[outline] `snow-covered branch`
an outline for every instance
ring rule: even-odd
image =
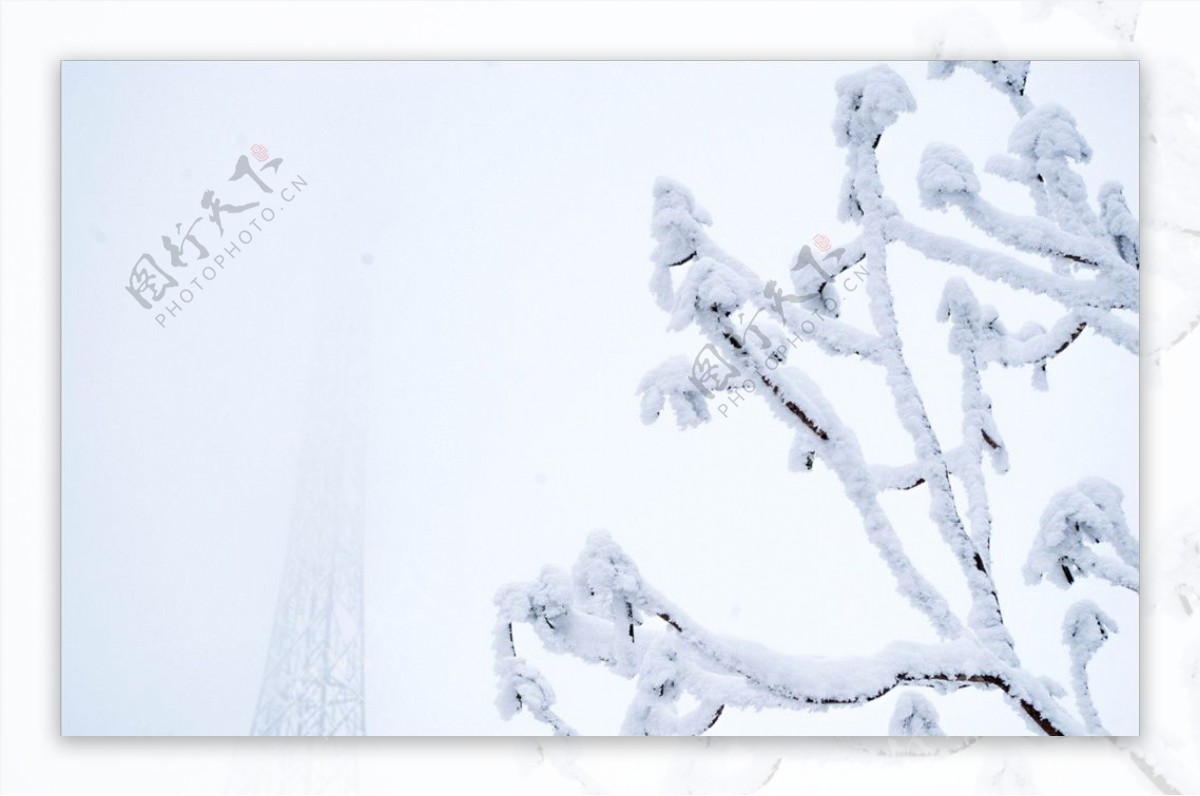
[[[1082,481],[1072,488],[1061,491],[1054,496],[1043,513],[1038,533],[1023,570],[1028,583],[1036,584],[1044,578],[1062,588],[1067,588],[1081,577],[1092,575],[1135,592],[1139,591],[1139,545],[1128,528],[1122,508],[1123,495],[1120,489],[1106,481],[1094,478]],[[1089,545],[1099,545],[1107,542],[1117,554],[1116,558],[1098,553]]]
[[[946,79],[960,67],[969,69],[981,75],[991,86],[1007,96],[1019,114],[1025,113],[1033,106],[1024,95],[1030,65],[1030,61],[1004,60],[945,60],[931,62],[929,66],[929,77],[933,79]]]
[[[1086,669],[1089,662],[1109,637],[1118,630],[1116,623],[1090,600],[1083,600],[1073,605],[1067,612],[1063,626],[1063,642],[1070,649],[1072,680],[1078,706],[1090,734],[1107,734],[1102,725],[1091,695]]]
[[[785,656],[755,644],[710,633],[643,581],[632,561],[606,534],[593,535],[570,576],[550,566],[534,582],[509,586],[497,596],[496,665],[503,686],[499,704],[506,716],[523,707],[558,733],[573,732],[553,711],[553,690],[514,648],[513,625],[528,625],[546,649],[605,666],[638,685],[621,731],[628,734],[699,734],[711,727],[728,707],[812,709],[869,702],[901,686],[928,687],[945,694],[967,686],[997,690],[1037,734],[1103,732],[1087,689],[1084,667],[1095,649],[1095,627],[1104,638],[1116,627],[1098,610],[1073,609],[1064,632],[1075,674],[1078,718],[1059,701],[1066,693],[1023,667],[1003,616],[989,552],[994,531],[983,458],[998,475],[1009,469],[1008,449],[983,382],[987,366],[1030,367],[1035,385],[1045,390],[1047,363],[1071,349],[1089,331],[1136,354],[1139,332],[1120,313],[1135,315],[1139,309],[1137,224],[1115,183],[1101,188],[1097,214],[1071,162],[1086,162],[1092,153],[1067,110],[1036,105],[1024,95],[1029,62],[951,62],[931,68],[932,77],[945,77],[962,65],[1008,96],[1018,114],[1005,155],[988,161],[988,170],[1029,188],[1037,215],[1024,217],[1004,212],[984,199],[973,166],[963,153],[945,144],[929,144],[917,172],[923,204],[943,211],[954,208],[1001,247],[991,250],[922,228],[905,219],[879,180],[878,151],[887,129],[917,106],[902,78],[884,65],[840,78],[832,132],[847,156],[838,214],[861,228],[853,242],[819,260],[806,245],[794,259],[790,273],[794,296],[732,256],[708,235],[714,220],[683,184],[662,177],[654,184],[652,292],[675,330],[695,327],[709,342],[693,361],[676,356],[648,373],[638,387],[643,422],[654,422],[669,403],[683,429],[711,420],[708,401],[725,390],[744,390],[761,396],[793,436],[789,466],[801,472],[820,462],[836,475],[859,515],[865,533],[891,572],[898,593],[926,617],[941,639],[936,645],[895,641],[871,657]],[[889,273],[888,248],[896,243],[988,279],[1056,301],[1065,309],[1047,328],[1031,321],[1011,333],[995,307],[980,303],[964,279],[952,278],[944,286],[936,315],[949,326],[949,350],[961,360],[961,439],[945,446],[934,429],[899,331]],[[1137,591],[1138,544],[1123,520],[1120,490],[1101,479],[1088,479],[1056,496],[1047,509],[1024,573],[1031,584],[1045,576],[1064,586],[1089,573]],[[838,359],[852,358],[882,369],[894,413],[911,441],[911,461],[898,465],[872,464],[820,386],[788,356],[803,345]],[[970,601],[961,615],[913,562],[880,499],[888,490],[917,490],[927,498],[929,517],[960,571]],[[861,329],[839,318],[835,279],[852,268],[864,277],[871,327]],[[924,697],[905,691],[890,724],[895,734],[941,734],[936,712]],[[1110,543],[1119,559],[1102,556],[1088,545]],[[680,713],[679,698],[687,692],[698,706]]]
[[[1001,660],[969,637],[934,645],[895,641],[870,657],[786,656],[745,640],[728,638],[708,631],[647,583],[622,549],[604,532],[593,532],[571,575],[549,566],[535,582],[507,585],[497,596],[496,669],[503,685],[498,703],[507,716],[522,706],[561,735],[574,733],[551,709],[555,695],[547,682],[517,651],[512,641],[514,625],[528,625],[547,649],[606,666],[619,675],[638,681],[637,693],[628,710],[621,734],[656,734],[665,728],[699,734],[713,725],[726,707],[817,710],[837,706],[854,706],[878,699],[899,686],[921,686],[945,693],[968,687],[996,690],[1019,710],[1035,731],[1053,735],[1076,734],[1082,729],[1037,679]],[[678,699],[688,691],[700,701],[700,707],[680,716],[677,711]]]

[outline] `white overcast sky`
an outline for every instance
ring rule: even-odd
[[[765,278],[785,280],[792,256],[817,233],[845,242],[856,229],[835,219],[844,158],[830,131],[835,79],[862,63],[242,63],[68,62],[63,65],[63,724],[65,734],[245,734],[260,685],[299,473],[298,458],[314,416],[338,414],[336,401],[315,400],[310,384],[338,371],[338,350],[369,352],[369,376],[341,388],[368,401],[365,578],[368,731],[373,734],[540,734],[546,729],[523,715],[504,723],[493,706],[491,595],[502,583],[533,578],[546,563],[570,567],[591,529],[606,528],[654,585],[712,629],[796,654],[865,655],[896,639],[933,640],[932,631],[897,594],[835,478],[821,465],[803,476],[786,470],[790,435],[759,400],[684,433],[670,416],[644,427],[634,391],[643,374],[670,355],[694,355],[702,343],[694,333],[670,333],[648,290],[651,186],[659,174],[685,182],[714,217],[713,238]],[[1047,584],[1025,587],[1019,572],[1047,498],[1088,475],[1121,485],[1132,526],[1138,519],[1138,374],[1136,358],[1089,333],[1049,366],[1049,393],[1033,392],[1027,370],[984,373],[1013,468],[1005,477],[991,474],[994,566],[1007,619],[1029,668],[1069,683],[1059,624],[1067,604],[1088,595],[1116,618],[1123,633],[1092,664],[1099,713],[1114,734],[1137,733],[1137,597],[1089,582],[1064,593]],[[280,175],[301,175],[309,186],[165,329],[122,289],[138,256],[201,213],[200,194],[213,187],[226,203],[246,195],[225,182],[237,158],[258,143],[283,160]],[[914,222],[973,237],[960,217],[920,209],[914,175],[925,143],[946,140],[971,156],[988,196],[1013,212],[1031,212],[1028,196],[981,171],[986,157],[1003,151],[1015,115],[1008,101],[969,71],[930,82],[924,62],[895,63],[919,104],[887,133],[879,149],[885,188]],[[1119,179],[1138,214],[1138,64],[1036,62],[1028,80],[1030,99],[1066,105],[1096,153],[1082,172],[1092,195],[1104,180]],[[927,262],[898,246],[889,250],[902,332],[942,441],[957,442],[959,368],[933,315],[945,278],[965,271]],[[878,371],[805,353],[799,357],[857,433],[869,460],[900,464],[912,456]],[[552,677],[564,717],[584,733],[616,733],[632,685],[600,669],[548,655],[520,634],[517,643]],[[823,713],[726,714],[713,731],[730,734],[885,734],[894,694],[866,708]],[[912,556],[959,607],[966,603],[960,574],[929,524],[923,490],[886,498]],[[935,698],[948,735],[1025,733],[1025,727],[993,691]],[[969,278],[1012,328],[1056,320],[1055,305]],[[327,332],[345,311],[357,312],[366,334],[341,340]],[[846,317],[866,324],[865,299],[844,293]]]

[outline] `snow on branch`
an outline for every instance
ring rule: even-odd
[[[901,77],[885,64],[841,77],[834,85],[838,100],[834,115],[833,128],[837,145],[855,148],[868,143],[874,148],[885,129],[897,121],[901,113],[915,111],[916,104],[910,90]]]
[[[986,249],[949,236],[926,230],[899,216],[893,216],[886,221],[886,229],[890,239],[900,242],[933,260],[966,267],[981,277],[1008,285],[1012,288],[1046,296],[1070,308],[1093,307],[1101,309],[1138,309],[1137,303],[1125,291],[1115,292],[1110,284],[1095,278],[1081,279],[1040,269],[1003,252]]]
[[[1135,268],[1140,268],[1140,243],[1138,222],[1132,215],[1124,196],[1123,188],[1117,182],[1106,182],[1099,190],[1098,199],[1105,228],[1112,238],[1120,255],[1127,263]]]
[[[536,581],[508,586],[497,595],[496,671],[502,685],[498,705],[505,717],[523,709],[561,735],[575,731],[554,712],[554,690],[515,649],[513,625],[529,627],[546,650],[601,665],[636,684],[622,734],[700,734],[710,729],[728,708],[818,709],[864,704],[902,686],[929,687],[942,694],[969,687],[998,691],[1035,734],[1103,732],[1087,691],[1083,666],[1115,625],[1097,610],[1072,609],[1064,633],[1075,674],[1078,717],[1062,704],[1063,688],[1023,667],[1004,619],[990,555],[993,523],[983,462],[1000,475],[1009,469],[1008,448],[982,380],[988,365],[1031,368],[1035,386],[1045,389],[1047,363],[1069,351],[1087,331],[1136,355],[1139,330],[1116,313],[1138,313],[1138,226],[1116,184],[1104,185],[1093,212],[1082,180],[1070,165],[1089,160],[1092,151],[1065,108],[1036,105],[1024,95],[1029,62],[950,62],[930,68],[933,77],[947,77],[959,65],[977,72],[1010,98],[1018,114],[1005,155],[989,160],[988,170],[1027,187],[1034,199],[1035,216],[1015,216],[988,203],[969,158],[948,144],[930,143],[916,175],[921,201],[933,209],[956,209],[1000,247],[985,248],[917,227],[886,197],[877,162],[881,138],[917,104],[900,75],[882,65],[839,78],[832,132],[846,152],[846,173],[838,203],[839,215],[860,225],[859,237],[819,261],[806,245],[790,265],[794,296],[723,250],[709,234],[714,220],[682,183],[661,177],[653,187],[651,291],[674,331],[694,327],[709,341],[692,361],[676,356],[649,372],[638,387],[643,422],[655,422],[669,403],[681,428],[698,426],[711,418],[707,402],[725,390],[758,394],[793,436],[788,467],[802,473],[821,463],[835,475],[858,512],[864,532],[892,574],[897,594],[926,618],[941,640],[936,645],[894,641],[870,657],[785,656],[752,642],[711,634],[645,582],[632,561],[606,534],[593,534],[571,573],[548,566]],[[929,305],[948,326],[948,350],[961,360],[961,438],[946,446],[934,429],[900,334],[889,277],[888,247],[896,243],[988,279],[1056,301],[1065,309],[1047,327],[1031,321],[1010,332],[996,307],[981,303],[963,279],[951,278]],[[1047,508],[1023,573],[1031,585],[1045,577],[1064,587],[1085,574],[1138,590],[1138,543],[1124,521],[1119,488],[1094,477],[1058,494]],[[892,409],[912,444],[908,463],[867,463],[857,438],[816,382],[788,356],[803,345],[839,360],[854,359],[882,369]],[[914,490],[928,500],[928,516],[959,568],[970,604],[954,607],[912,561],[880,497],[889,490]],[[850,267],[864,277],[871,328],[860,328],[839,318],[833,279]],[[940,734],[937,713],[925,698],[905,688],[889,728],[896,734]],[[694,697],[695,708],[681,710],[683,695]],[[1093,548],[1110,544],[1116,559]]]
[[[669,311],[673,304],[670,269],[683,265],[698,257],[709,241],[703,227],[711,224],[712,220],[707,211],[697,206],[690,192],[682,184],[661,177],[655,185],[654,193],[655,199],[651,230],[657,244],[651,256],[654,267],[651,282],[651,289],[660,307]]]
[[[944,79],[953,74],[957,68],[961,67],[969,69],[981,75],[991,86],[1007,96],[1018,113],[1024,114],[1032,107],[1024,93],[1030,65],[1030,61],[998,60],[987,61],[979,60],[945,60],[931,62],[929,66],[929,77],[933,79]]]
[[[569,653],[583,661],[602,664],[623,677],[636,680],[637,686],[621,734],[700,734],[712,726],[727,707],[813,710],[859,705],[879,698],[900,686],[923,686],[945,694],[967,687],[995,690],[1014,705],[1035,731],[1054,735],[1078,733],[1081,727],[1058,704],[1042,682],[1000,660],[967,637],[937,645],[894,642],[870,657],[841,657],[783,655],[756,644],[711,633],[645,582],[633,563],[607,533],[594,532],[570,574],[548,567],[535,582],[507,585],[497,597],[496,670],[504,684],[499,704],[505,716],[523,708],[561,735],[574,732],[553,711],[554,691],[517,651],[512,642],[514,624],[528,624],[548,650]],[[677,702],[685,692],[697,697],[701,706],[680,715]]]
[[[1098,193],[1101,216],[1091,210],[1082,178],[1071,169],[1071,162],[1087,162],[1093,153],[1069,112],[1056,105],[1032,107],[1015,125],[1008,144],[1010,154],[989,159],[987,170],[1026,186],[1033,196],[1037,217],[1021,217],[1000,210],[980,196],[980,185],[968,158],[948,144],[933,143],[926,148],[917,176],[922,203],[932,209],[958,208],[975,227],[1017,252],[1045,257],[1051,262],[1051,274],[1005,253],[995,252],[922,229],[899,216],[888,220],[888,236],[936,260],[964,265],[984,277],[1047,296],[1075,310],[1139,309],[1137,223],[1130,213],[1119,183],[1106,183]],[[1136,330],[1118,321],[1102,319],[1097,330],[1126,347],[1136,338]],[[1073,273],[1081,269],[1086,273],[1082,278]]]
[[[1063,641],[1070,651],[1072,679],[1078,706],[1089,733],[1095,735],[1108,734],[1103,727],[1091,696],[1086,667],[1099,649],[1118,628],[1115,622],[1089,599],[1074,604],[1067,612],[1063,625]]]
[[[788,347],[784,342],[793,331],[787,314],[774,317],[765,301],[754,315],[756,335],[735,333],[728,319],[745,304],[758,307],[761,281],[747,268],[705,238],[702,257],[696,261],[676,292],[671,323],[675,329],[695,324],[711,341],[695,362],[689,381],[698,389],[724,389],[734,379],[743,379],[768,398],[773,412],[794,429],[796,444],[806,460],[820,456],[841,476],[848,495],[862,515],[867,534],[895,576],[900,592],[927,616],[942,637],[953,637],[962,631],[961,622],[949,609],[945,599],[915,568],[903,548],[901,540],[879,504],[878,493],[854,434],[843,424],[817,384],[798,369],[782,367]],[[656,396],[684,389],[676,365],[656,368],[643,381],[643,420],[656,418],[661,405]],[[845,335],[835,321],[828,321],[820,337],[814,337],[826,350],[858,345],[866,349],[862,358],[873,360],[876,349],[867,341]],[[660,181],[654,191],[679,192],[677,184]],[[691,425],[694,414],[685,406],[680,425]],[[675,202],[656,203],[656,212],[678,206]],[[670,225],[655,223],[652,228],[665,235]]]
[[[645,376],[637,389],[642,398],[642,421],[648,424],[654,422],[661,414],[665,403],[669,401],[680,428],[694,427],[711,419],[707,398],[703,391],[703,386],[694,380],[692,364],[682,355],[668,360]]]
[[[979,196],[980,186],[969,161],[960,151],[947,144],[931,144],[924,152],[918,178],[923,203],[932,209],[945,209],[951,205],[958,206],[973,225],[1005,244],[1023,252],[1041,255],[1107,272],[1115,286],[1125,293],[1130,304],[1136,302],[1136,270],[1113,244],[1116,236],[1102,235],[1077,235],[1042,217],[1021,217],[1002,211]],[[1114,223],[1128,231],[1127,223],[1133,219],[1119,217],[1120,210],[1111,191],[1103,196],[1110,202]],[[1060,265],[1060,272],[1069,270]]]
[[[901,737],[906,736],[945,736],[940,726],[938,713],[930,701],[921,694],[905,692],[898,700],[889,724],[889,735]]]
[[[1064,589],[1081,577],[1092,575],[1135,592],[1139,591],[1139,545],[1128,528],[1122,508],[1123,494],[1115,485],[1101,479],[1092,478],[1081,481],[1075,487],[1061,491],[1052,498],[1042,516],[1039,530],[1029,554],[1023,571],[1027,582],[1033,585],[1045,579]],[[1117,554],[1117,558],[1098,553],[1091,546],[1108,543]]]

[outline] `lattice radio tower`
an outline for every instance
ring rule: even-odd
[[[352,301],[324,295],[331,322],[312,346],[315,375],[303,435],[289,546],[277,604],[264,676],[250,734],[261,736],[310,736],[365,735],[363,597],[364,464],[365,446],[363,407],[367,337],[363,334],[359,308]]]

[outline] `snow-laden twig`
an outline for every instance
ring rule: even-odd
[[[888,219],[886,228],[890,237],[933,260],[966,267],[978,275],[990,280],[1002,283],[1019,290],[1026,290],[1051,298],[1069,308],[1092,307],[1103,309],[1138,309],[1125,294],[1114,294],[1106,283],[1096,279],[1081,279],[1059,273],[1047,272],[1005,253],[983,248],[946,235],[926,230],[899,216],[894,216]]]
[[[993,87],[1008,97],[1019,114],[1024,114],[1033,106],[1024,95],[1030,65],[1030,61],[1000,60],[944,60],[930,62],[928,75],[933,79],[946,79],[960,67],[966,68],[979,74]]]
[[[922,695],[906,691],[897,702],[889,726],[889,736],[945,736],[940,726],[938,714],[931,702]]]
[[[930,497],[930,516],[961,567],[972,599],[967,624],[984,644],[1011,663],[1017,663],[1012,641],[1005,629],[997,595],[984,555],[966,531],[950,486],[950,469],[906,360],[896,318],[887,269],[887,221],[900,215],[894,203],[885,198],[878,173],[877,148],[887,127],[896,121],[899,113],[916,109],[914,100],[900,77],[887,67],[877,67],[839,79],[836,88],[840,97],[834,123],[835,140],[847,148],[847,201],[842,202],[842,217],[857,217],[863,228],[869,275],[866,290],[875,331],[884,342],[880,363],[884,368],[897,416],[913,440],[915,459],[929,464],[926,480]],[[993,437],[991,445],[1000,447]]]
[[[1064,643],[1070,650],[1072,681],[1079,710],[1089,733],[1096,735],[1108,734],[1102,725],[1092,697],[1086,669],[1088,664],[1110,635],[1119,631],[1116,623],[1089,599],[1073,604],[1064,618],[1062,639]]]
[[[1074,487],[1059,492],[1051,500],[1043,513],[1038,534],[1030,551],[1023,572],[1028,583],[1036,584],[1044,578],[1062,588],[1067,588],[1081,577],[1092,575],[1135,592],[1139,591],[1139,545],[1128,528],[1122,508],[1123,495],[1120,489],[1107,481],[1093,478],[1082,481]],[[1118,558],[1099,554],[1089,546],[1098,544],[1110,543]]]
[[[943,637],[954,637],[962,632],[961,621],[951,613],[944,597],[917,570],[905,552],[898,534],[878,501],[878,491],[854,434],[844,424],[817,384],[797,369],[780,366],[789,331],[768,317],[757,325],[761,340],[731,330],[728,318],[745,303],[754,300],[759,279],[706,238],[703,255],[674,296],[673,318],[694,324],[704,332],[725,363],[733,366],[738,374],[745,374],[767,397],[774,412],[793,428],[797,445],[814,455],[819,455],[839,474],[848,495],[862,516],[868,536],[895,576],[899,590],[925,614]],[[679,208],[683,203],[671,200],[683,190],[676,183],[660,180],[656,187],[660,207]],[[643,391],[679,389],[678,382],[659,381],[657,385],[643,381]],[[829,328],[826,337],[836,348],[841,338],[838,328]]]
[[[983,466],[985,454],[998,474],[1008,471],[1008,452],[981,375],[990,364],[1031,369],[1035,386],[1046,389],[1046,366],[1088,332],[1137,353],[1138,329],[1119,314],[1138,313],[1138,227],[1115,183],[1101,189],[1097,214],[1071,164],[1089,159],[1091,150],[1064,108],[1034,105],[1024,94],[1028,62],[961,62],[1010,98],[1018,114],[1006,155],[989,161],[987,169],[1027,187],[1037,215],[1018,218],[985,201],[972,165],[962,153],[942,143],[928,146],[917,174],[922,201],[931,208],[957,211],[1009,252],[972,245],[909,223],[884,192],[876,159],[885,131],[916,104],[899,75],[882,65],[839,79],[833,130],[847,157],[838,215],[859,225],[859,237],[819,261],[805,246],[791,266],[794,297],[729,254],[708,234],[713,220],[684,185],[661,177],[654,185],[652,291],[674,330],[696,327],[709,341],[692,363],[676,357],[648,373],[639,386],[643,422],[654,422],[669,403],[681,428],[709,421],[707,401],[726,389],[760,394],[793,435],[789,466],[802,472],[820,461],[837,476],[902,596],[926,617],[942,640],[936,644],[891,643],[873,657],[782,656],[758,645],[711,634],[641,580],[635,566],[607,535],[593,535],[571,576],[549,567],[536,582],[508,587],[498,596],[497,669],[502,681],[501,711],[523,708],[558,732],[573,731],[552,711],[553,691],[513,648],[512,625],[529,625],[546,648],[605,666],[638,684],[621,732],[632,734],[704,733],[730,707],[811,709],[867,703],[900,686],[923,686],[946,692],[969,686],[999,690],[1036,733],[1067,734],[1103,731],[1083,684],[1077,719],[1060,701],[1065,689],[1023,668],[1001,611],[990,554],[993,524]],[[936,312],[949,326],[949,348],[962,362],[962,439],[946,447],[935,432],[900,336],[889,278],[888,247],[897,243],[994,281],[1055,300],[1066,309],[1048,328],[1032,322],[1011,333],[994,307],[982,304],[960,278],[947,282]],[[1137,542],[1124,523],[1119,489],[1093,478],[1054,498],[1024,572],[1030,581],[1094,574],[1137,590]],[[912,462],[895,465],[868,464],[856,437],[812,378],[789,361],[789,352],[807,344],[834,358],[854,358],[882,369],[896,416],[912,441]],[[928,497],[930,518],[957,564],[971,600],[963,619],[914,564],[879,499],[886,490],[918,490]],[[835,280],[849,269],[864,277],[872,328],[861,330],[839,318]],[[923,697],[905,693],[893,721],[893,732],[936,731],[936,713]],[[1067,619],[1073,633],[1064,636],[1077,664],[1088,627],[1077,610]],[[1112,543],[1121,561],[1099,557],[1087,544]],[[679,697],[688,692],[699,706],[680,714]],[[963,484],[965,507],[952,489],[952,478]],[[954,71],[953,64],[932,70],[935,77]]]
[[[592,533],[571,574],[549,567],[532,583],[507,585],[497,597],[496,668],[506,688],[501,696],[502,709],[528,706],[532,715],[563,735],[574,731],[553,713],[554,691],[512,646],[513,625],[529,625],[546,648],[606,666],[621,676],[638,680],[637,694],[628,711],[622,733],[664,732],[698,734],[713,726],[727,707],[817,710],[872,702],[900,686],[923,686],[945,693],[968,687],[996,690],[1018,709],[1034,731],[1052,735],[1077,734],[1082,729],[1038,679],[998,658],[969,636],[937,644],[893,642],[872,656],[836,658],[816,655],[784,655],[748,641],[729,638],[708,631],[642,579],[635,565],[606,532]],[[677,711],[679,698],[688,691],[700,701],[700,706],[681,716]],[[532,700],[520,690],[533,681]],[[511,671],[520,672],[514,683]]]

